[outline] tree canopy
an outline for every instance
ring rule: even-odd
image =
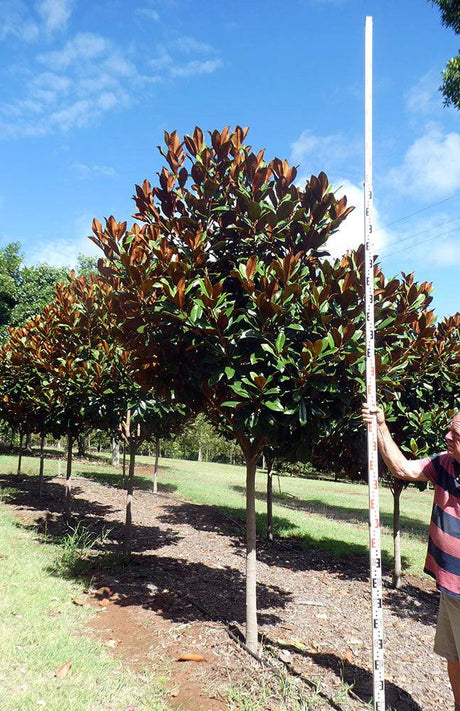
[[[452,106],[460,110],[460,55],[456,55],[447,62],[446,67],[443,72],[443,82],[440,89],[444,97],[444,105]],[[437,5],[440,9],[442,22],[445,26],[451,28],[457,35],[460,34],[460,5],[458,0],[432,0],[432,3]]]

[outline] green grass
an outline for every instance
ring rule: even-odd
[[[31,532],[15,525],[4,503],[0,503],[0,535],[2,542],[0,563],[0,707],[11,711],[30,711],[44,708],[48,711],[86,711],[90,709],[121,710],[132,704],[139,711],[157,711],[167,708],[163,701],[164,691],[158,679],[154,680],[151,671],[137,674],[122,668],[99,642],[80,633],[91,613],[89,609],[75,606],[71,600],[82,593],[82,587],[56,576],[51,573],[58,550],[55,545],[41,545]],[[55,671],[69,661],[73,666],[63,679],[54,677]]]
[[[349,554],[368,555],[368,489],[366,485],[333,480],[293,477],[274,477],[274,526],[276,536],[293,537],[309,546],[331,551],[338,556]],[[232,518],[244,521],[245,515],[244,487],[245,483],[245,469],[240,466],[184,460],[161,459],[158,490],[194,502],[215,506]],[[411,486],[401,495],[401,544],[403,571],[418,576],[422,576],[432,501],[432,491],[420,492]],[[98,462],[91,460],[74,463],[73,475],[94,478],[108,485],[121,485],[121,467],[116,470],[110,466],[108,455],[101,455]],[[382,556],[385,564],[391,567],[393,554],[392,525],[393,500],[390,490],[380,487],[380,500],[382,532]],[[263,533],[266,523],[266,506],[265,499],[266,477],[262,471],[257,472],[257,516],[259,531]],[[151,490],[151,476],[139,467],[135,481],[136,487]],[[25,474],[37,474],[39,460],[24,456],[22,469]],[[15,457],[0,457],[0,472],[15,472],[17,461]],[[56,459],[45,462],[45,475],[56,475],[58,467]],[[137,464],[153,466],[153,458],[138,456]]]

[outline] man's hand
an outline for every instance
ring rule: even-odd
[[[384,412],[381,408],[377,406],[373,406],[367,403],[364,403],[362,409],[362,416],[364,423],[368,424],[373,422],[374,418],[376,417],[377,426],[385,424],[385,417]]]

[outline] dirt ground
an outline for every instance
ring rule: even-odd
[[[350,555],[340,560],[325,552],[307,549],[292,541],[258,542],[258,608],[266,667],[254,659],[236,642],[244,630],[245,609],[244,586],[245,548],[242,526],[209,507],[183,502],[165,494],[136,491],[133,509],[134,530],[132,563],[127,567],[96,557],[87,594],[75,604],[91,604],[95,610],[88,633],[99,637],[123,663],[139,669],[152,666],[167,678],[170,708],[186,711],[216,711],[247,707],[236,689],[246,689],[248,694],[265,693],[260,709],[272,710],[295,709],[351,711],[368,708],[372,693],[370,620],[371,616],[367,558]],[[453,707],[444,664],[432,651],[438,596],[430,580],[406,577],[401,591],[391,590],[389,574],[384,574],[385,671],[387,707],[397,711],[445,711]],[[95,531],[110,530],[103,549],[118,552],[123,536],[125,491],[80,477],[73,480],[74,518]],[[63,478],[47,479],[42,504],[36,495],[36,481],[12,477],[0,477],[0,486],[19,489],[10,502],[23,524],[36,524],[50,536],[62,534]],[[311,699],[308,705],[293,705],[296,696]],[[282,700],[280,678],[291,692]],[[352,686],[348,694],[343,693],[345,683]]]

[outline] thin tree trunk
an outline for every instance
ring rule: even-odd
[[[158,466],[160,451],[160,440],[157,436],[155,444],[155,457],[153,477],[153,493],[157,494],[158,488]]]
[[[71,522],[71,512],[72,490],[72,483],[71,479],[72,471],[72,449],[73,441],[72,437],[68,434],[67,445],[67,465],[66,470],[65,493],[65,505],[64,516],[66,525],[69,526]]]
[[[32,436],[30,432],[29,431],[26,435],[25,449],[27,452],[31,452],[32,450],[31,441],[32,443]]]
[[[44,463],[44,449],[45,439],[44,435],[41,435],[40,440],[40,449],[39,472],[39,497],[42,498],[43,489],[43,485]]]
[[[398,589],[401,585],[401,559],[400,536],[400,499],[404,484],[398,480],[395,480],[392,488],[393,498],[393,533],[394,555],[394,567],[392,577],[392,583],[394,588]]]
[[[197,458],[197,461],[201,462],[202,460],[202,449],[200,444],[199,446]]]
[[[18,458],[17,475],[21,474],[22,461],[23,443],[23,436],[24,436],[22,432],[20,432],[19,441],[19,451]]]
[[[270,458],[266,458],[267,474],[267,523],[266,536],[269,541],[273,541],[273,471],[274,459]]]
[[[258,645],[257,610],[256,587],[256,526],[255,503],[255,489],[256,459],[251,457],[247,459],[246,468],[246,568],[246,644],[250,651],[257,653]]]
[[[120,463],[120,448],[119,441],[114,438],[112,440],[112,456],[111,465],[115,467],[118,467]]]
[[[85,457],[86,455],[86,443],[85,438],[83,434],[79,434],[77,439],[78,449],[78,457]]]
[[[134,440],[130,438],[129,449],[129,467],[126,491],[126,505],[125,528],[125,532],[123,544],[123,555],[125,562],[129,561],[132,549],[132,506],[134,486],[135,461],[136,453],[136,444]]]
[[[122,466],[122,485],[123,489],[125,487],[126,477],[126,446],[124,442],[123,441],[123,445]]]

